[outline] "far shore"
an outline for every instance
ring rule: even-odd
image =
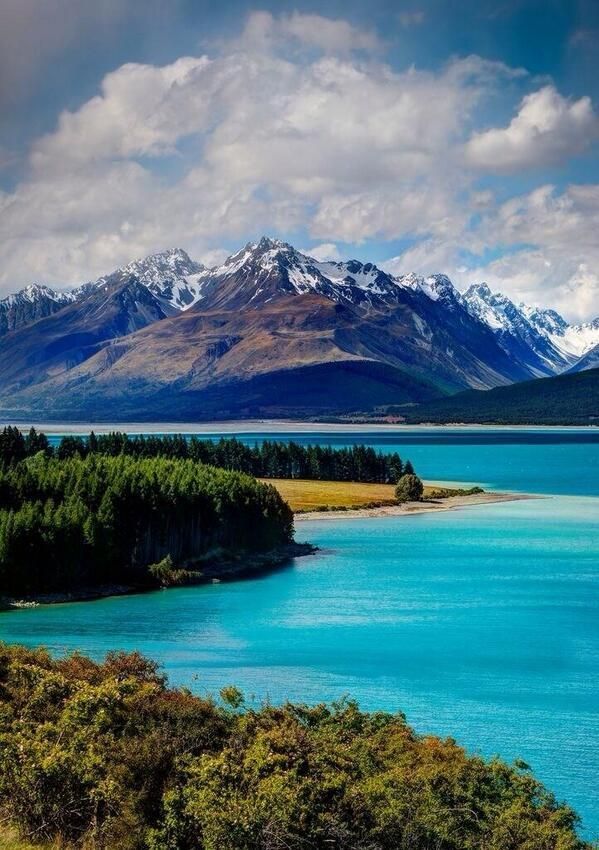
[[[32,427],[50,436],[75,435],[88,435],[92,430],[97,434],[119,431],[131,434],[168,434],[227,435],[264,433],[275,434],[298,433],[354,433],[366,431],[386,433],[390,432],[439,431],[446,429],[465,430],[512,430],[516,431],[537,430],[565,430],[580,431],[597,430],[597,425],[502,424],[484,423],[431,423],[409,424],[402,422],[360,421],[346,422],[338,421],[324,422],[300,420],[255,419],[251,420],[220,420],[208,422],[178,422],[138,421],[116,422],[112,421],[94,422],[35,421],[8,417],[5,421],[2,412],[0,424],[13,424],[25,431]]]
[[[295,514],[295,523],[310,520],[330,520],[402,516],[443,511],[449,511],[479,505],[542,498],[531,494],[525,494],[490,492],[484,492],[475,494],[451,496],[447,498],[374,507],[370,508],[351,508],[344,510],[329,510],[300,512]]]

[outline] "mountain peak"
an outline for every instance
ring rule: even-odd
[[[32,283],[23,288],[17,292],[9,295],[2,299],[1,303],[9,307],[21,302],[26,302],[33,303],[37,301],[41,298],[48,298],[52,300],[60,300],[61,296],[52,289],[44,284]]]
[[[429,298],[435,301],[443,301],[449,304],[454,304],[460,301],[460,297],[449,277],[444,274],[434,274],[420,280],[418,286]]]
[[[485,281],[480,283],[475,283],[470,285],[463,295],[468,296],[478,296],[482,298],[486,299],[492,296],[493,294],[489,286]]]
[[[162,278],[169,274],[175,277],[181,277],[202,272],[205,267],[201,264],[191,260],[187,252],[180,248],[169,248],[164,251],[130,262],[121,271],[132,274],[142,277],[152,276],[154,280],[157,276]]]
[[[272,250],[282,250],[294,252],[296,251],[290,244],[278,239],[263,235],[258,242],[253,244],[253,247],[260,252]]]
[[[284,241],[266,236],[262,236],[257,242],[249,242],[242,248],[225,259],[224,263],[212,271],[216,274],[234,275],[245,268],[255,273],[256,269],[270,270],[279,262],[288,265],[296,261],[309,260],[301,254],[292,246]]]
[[[542,332],[558,334],[562,333],[568,328],[568,324],[562,316],[554,310],[535,307],[530,307],[522,302],[518,308],[536,328]]]

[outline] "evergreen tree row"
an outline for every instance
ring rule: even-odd
[[[0,467],[0,594],[29,594],[111,582],[143,581],[149,578],[148,567],[169,556],[175,566],[186,566],[205,553],[220,549],[228,551],[265,551],[292,540],[294,515],[275,489],[244,474],[211,467],[188,460],[161,457],[137,458],[124,455],[109,457],[96,454],[66,458],[48,457],[42,449],[30,458]]]
[[[38,452],[54,453],[61,459],[77,456],[84,457],[91,453],[113,456],[125,455],[142,458],[161,457],[191,460],[263,478],[288,478],[318,480],[352,481],[368,483],[397,483],[401,475],[414,473],[410,461],[404,463],[397,453],[386,454],[362,445],[339,448],[327,446],[302,446],[295,442],[265,441],[255,446],[249,446],[235,438],[223,438],[217,441],[206,440],[193,436],[188,439],[181,435],[166,435],[132,436],[118,432],[101,435],[90,434],[87,438],[72,436],[64,437],[55,452],[44,435],[32,429],[26,437],[17,428],[8,427],[0,435],[0,460],[11,463]]]

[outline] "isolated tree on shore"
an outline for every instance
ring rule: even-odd
[[[417,501],[421,501],[423,494],[423,485],[421,479],[417,476],[413,474],[404,474],[400,479],[396,487],[395,492],[396,499],[400,502]]]

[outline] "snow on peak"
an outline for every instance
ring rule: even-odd
[[[203,284],[207,271],[203,265],[192,260],[182,248],[171,248],[164,251],[133,261],[111,273],[98,279],[93,285],[97,287],[113,282],[121,282],[133,277],[146,287],[164,304],[175,310],[187,310],[201,299]],[[80,291],[85,292],[85,285]]]
[[[129,263],[121,269],[123,273],[135,276],[147,285],[151,283],[161,284],[165,277],[181,278],[204,271],[204,266],[191,260],[187,253],[183,249],[173,248]]]
[[[440,300],[453,301],[458,300],[458,294],[449,278],[443,274],[435,274],[423,279],[420,288],[434,300]]]
[[[477,284],[472,284],[463,294],[463,301],[470,314],[477,318],[493,330],[512,332],[520,329],[523,319],[517,307],[505,296],[500,293],[494,293],[485,282]]]
[[[519,309],[526,317],[541,333],[550,334],[562,334],[569,326],[563,317],[554,310],[535,307],[531,307],[521,302]]]
[[[455,288],[449,277],[444,274],[434,274],[427,277],[423,277],[413,273],[409,273],[404,275],[394,278],[397,284],[401,286],[425,294],[430,300],[443,302],[448,305],[452,305],[457,303],[461,303],[461,296]]]
[[[596,346],[599,342],[599,317],[589,322],[571,325],[558,313],[554,310],[528,306],[521,303],[520,309],[537,331],[544,336],[567,358],[580,358]]]
[[[451,309],[459,305],[498,334],[516,335],[530,345],[546,360],[561,359],[571,362],[599,344],[599,319],[578,325],[569,325],[557,311],[513,303],[506,295],[495,292],[484,282],[473,284],[463,293],[458,292],[445,274],[437,274],[424,277],[413,273],[397,276],[384,272],[372,263],[355,260],[343,261],[319,261],[282,240],[265,235],[231,255],[219,266],[209,269],[191,259],[184,249],[172,248],[133,261],[96,281],[65,291],[56,291],[45,285],[35,283],[0,301],[4,311],[16,305],[35,304],[46,299],[62,305],[81,298],[97,287],[110,283],[122,283],[133,277],[149,289],[162,304],[174,312],[188,309],[213,292],[219,281],[235,277],[235,287],[247,288],[249,299],[257,305],[260,300],[270,300],[277,292],[298,294],[314,292],[337,301],[374,304],[397,301],[403,290],[410,290]],[[544,339],[550,346],[549,354],[538,346]]]
[[[268,237],[263,237],[257,242],[248,244],[225,260],[221,266],[211,271],[213,275],[225,277],[240,275],[250,283],[255,282],[256,276],[279,281],[280,292],[300,294],[311,292],[319,293],[335,300],[363,301],[363,296],[384,296],[397,291],[397,282],[374,264],[351,260],[346,262],[320,261],[296,249],[286,242]],[[268,286],[269,298],[273,296],[272,290]],[[267,289],[260,289],[253,298]]]
[[[493,293],[485,283],[471,285],[463,295],[463,300],[470,313],[482,321],[497,333],[504,332],[520,338],[533,348],[543,359],[559,371],[599,343],[599,319],[580,325],[569,325],[563,317],[554,310],[528,306],[522,303],[517,306],[506,296],[500,293]]]
[[[34,304],[45,299],[61,304],[73,300],[68,292],[58,292],[43,284],[34,283],[27,286],[16,293],[9,295],[1,300],[0,303],[6,308],[10,308],[20,304]]]
[[[599,317],[589,322],[568,326],[562,331],[558,333],[554,333],[550,335],[555,345],[566,353],[574,356],[580,358],[592,349],[599,344]]]

